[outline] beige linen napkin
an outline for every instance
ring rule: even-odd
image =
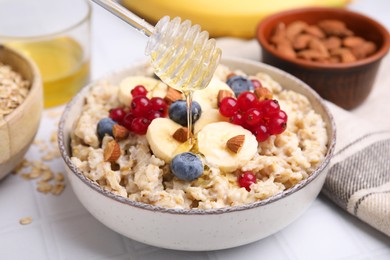
[[[323,188],[322,192],[334,202],[343,209],[387,235],[390,236],[390,111],[390,77],[386,77],[390,67],[389,58],[382,63],[375,88],[382,87],[361,106],[353,111],[347,111],[327,101],[327,104],[335,118],[337,131],[337,142],[335,152],[331,162],[330,169]],[[217,41],[225,56],[236,56],[260,61],[260,50],[256,40],[246,41],[229,38],[222,38]]]

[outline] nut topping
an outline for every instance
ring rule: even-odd
[[[114,140],[112,140],[108,142],[104,150],[104,161],[109,162],[114,162],[120,158],[121,153],[119,144]]]
[[[218,102],[218,107],[219,107],[221,100],[225,98],[226,97],[233,97],[233,95],[230,91],[226,90],[219,90],[217,98]]]
[[[112,129],[113,135],[116,140],[123,140],[127,138],[129,134],[129,131],[125,127],[118,124],[115,124]]]
[[[168,105],[178,100],[181,100],[182,98],[182,93],[179,91],[171,87],[168,87],[167,93],[164,99]]]
[[[178,128],[173,135],[173,138],[178,141],[182,143],[186,142],[187,141],[188,129],[189,128],[183,127],[179,128]]]
[[[245,139],[245,135],[238,135],[229,139],[226,144],[227,148],[234,153],[238,153],[241,149],[243,146]]]

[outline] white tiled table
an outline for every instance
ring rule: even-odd
[[[0,183],[0,259],[151,259],[273,259],[309,260],[314,259],[390,259],[390,238],[373,229],[341,210],[321,194],[314,204],[297,221],[283,230],[265,239],[248,245],[226,250],[206,252],[184,252],[162,249],[145,245],[122,236],[110,230],[92,217],[77,200],[69,185],[59,197],[41,194],[36,191],[34,182],[26,181],[19,177],[11,175]],[[92,78],[95,79],[143,58],[146,39],[116,18],[95,6],[93,20]],[[350,8],[364,12],[376,18],[390,28],[390,2],[383,0],[362,1],[356,0]],[[53,109],[45,112],[37,138],[46,140],[55,128],[56,119],[49,117]],[[27,154],[28,159],[39,159],[40,155],[36,147],[32,147]],[[19,219],[30,215],[34,221],[29,225],[23,226],[19,224]],[[380,73],[388,73],[390,66],[390,57],[386,57]],[[50,164],[55,171],[64,171],[61,161],[57,160]],[[384,89],[375,89],[370,99],[374,100]],[[359,109],[353,112],[359,115]],[[376,107],[377,111],[384,108]]]

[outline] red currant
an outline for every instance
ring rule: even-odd
[[[237,112],[237,113],[230,117],[229,119],[230,123],[237,125],[243,125],[244,121],[243,119],[243,115],[241,113]]]
[[[151,101],[152,107],[152,108],[154,111],[158,111],[162,116],[166,116],[167,114],[168,107],[166,103],[163,98],[158,97],[154,97],[149,101]]]
[[[244,117],[244,121],[246,125],[250,126],[254,126],[260,123],[262,118],[261,112],[256,108],[251,108],[245,112]]]
[[[142,135],[146,134],[148,127],[150,124],[150,120],[146,119],[148,118],[141,117],[138,117],[134,118],[131,124],[131,128],[133,132],[137,134]]]
[[[252,79],[251,81],[254,88],[254,89],[262,87],[262,85],[260,81],[256,79]]]
[[[247,91],[240,94],[237,99],[238,106],[241,111],[244,112],[251,108],[255,107],[255,106],[258,101],[258,100],[255,94],[251,92]]]
[[[254,136],[255,135],[258,142],[262,142],[266,141],[269,137],[270,135],[267,128],[264,124],[258,124],[260,125],[256,126],[253,132]]]
[[[151,110],[148,115],[147,118],[147,119],[151,121],[157,118],[163,117],[162,113],[161,113],[158,111]]]
[[[136,96],[132,101],[130,106],[133,114],[137,117],[147,116],[147,115],[152,108],[152,105],[150,101],[147,97],[143,96]]]
[[[146,95],[148,92],[144,86],[142,85],[138,85],[131,90],[131,94],[133,97],[142,96],[146,96]]]
[[[124,127],[126,127],[130,132],[131,130],[131,124],[134,118],[135,118],[133,114],[131,113],[133,112],[128,112],[123,119],[121,123]]]
[[[286,113],[284,112],[286,111],[280,110],[275,116],[282,119],[286,119],[285,120],[287,123],[287,118],[288,118]]]
[[[253,172],[251,171],[247,171],[240,173],[240,175],[238,177],[238,182],[240,186],[240,187],[244,187],[247,191],[250,191],[250,188],[251,184],[256,183],[256,178]]]
[[[261,101],[258,106],[261,109],[265,116],[269,117],[274,115],[276,113],[280,111],[280,107],[278,101],[276,100],[263,100],[265,101]]]
[[[231,97],[226,97],[221,100],[219,110],[222,115],[226,117],[230,117],[234,115],[238,110],[238,105],[237,100]]]
[[[269,121],[268,126],[268,130],[269,134],[274,135],[280,134],[283,133],[286,128],[287,124],[286,121],[287,123],[286,119],[284,119],[277,117],[272,117]]]
[[[126,114],[126,111],[121,107],[116,107],[118,108],[114,108],[109,111],[109,117],[115,121],[119,123],[121,123]]]

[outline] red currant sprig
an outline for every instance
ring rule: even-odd
[[[247,191],[250,191],[250,186],[254,183],[256,183],[256,178],[255,174],[251,171],[247,171],[243,172],[240,172],[239,176],[238,177],[238,182],[240,186],[240,187],[244,187]]]
[[[221,100],[219,110],[221,115],[228,117],[230,122],[241,126],[251,131],[255,135],[258,142],[266,141],[271,135],[281,134],[286,129],[287,123],[287,114],[281,109],[277,100],[267,100],[259,101],[254,93],[247,91],[240,94],[237,98],[227,97]]]
[[[167,115],[167,111],[168,107],[164,99],[158,97],[154,97],[150,99],[146,96],[148,92],[145,87],[141,85],[138,85],[131,90],[131,94],[133,98],[130,104],[130,108],[128,112],[123,108],[115,108],[110,110],[110,118],[117,122],[128,129],[128,130],[140,135],[146,134],[149,125],[154,118],[164,117]]]

